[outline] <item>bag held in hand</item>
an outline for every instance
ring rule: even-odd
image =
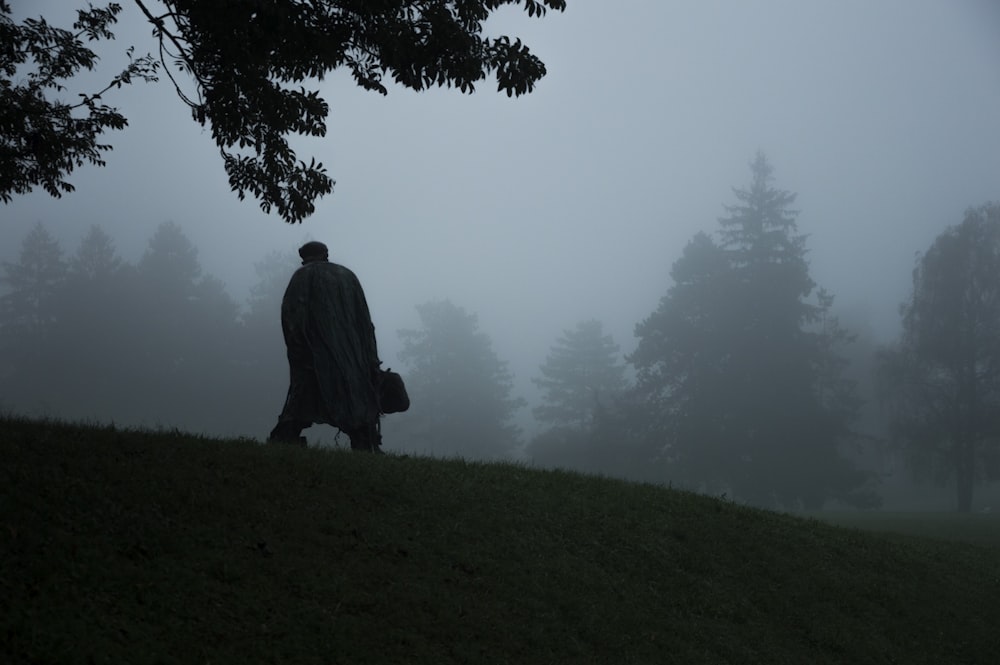
[[[410,407],[410,400],[403,379],[399,373],[387,369],[379,371],[379,401],[380,411],[386,414],[404,412]]]

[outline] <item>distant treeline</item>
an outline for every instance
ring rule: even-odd
[[[384,420],[386,449],[485,459],[519,455],[537,463],[686,487],[768,507],[817,509],[830,504],[875,507],[904,475],[953,485],[959,509],[972,510],[973,487],[1000,477],[1000,237],[1000,206],[990,205],[969,211],[963,224],[947,229],[917,264],[913,297],[903,311],[904,336],[886,349],[844,328],[833,314],[833,296],[817,286],[809,275],[805,237],[797,233],[793,194],[772,187],[771,165],[758,153],[748,188],[738,190],[715,234],[695,234],[671,269],[672,280],[657,308],[635,326],[637,347],[624,355],[598,319],[582,321],[566,329],[532,379],[541,391],[540,403],[529,405],[542,430],[528,441],[513,423],[526,401],[513,394],[514,378],[471,312],[444,299],[417,305],[420,327],[400,332],[402,364],[413,404],[410,411]],[[68,257],[40,223],[24,238],[18,262],[3,263],[0,287],[0,408],[21,413],[260,438],[272,427],[288,382],[280,324],[280,300],[298,258],[275,251],[256,263],[257,280],[246,303],[236,303],[219,280],[202,272],[196,249],[175,223],[160,224],[137,264],[121,261],[108,234],[94,226]]]
[[[280,408],[287,377],[278,311],[285,283],[298,262],[275,252],[256,265],[259,280],[243,307],[233,300],[220,280],[202,272],[196,249],[177,224],[168,221],[157,228],[140,260],[133,265],[120,259],[111,238],[99,227],[92,227],[69,257],[40,223],[23,239],[19,261],[3,265],[2,279],[7,292],[0,299],[0,408],[69,419],[89,419],[132,426],[177,428],[215,434],[257,436],[269,429]]]

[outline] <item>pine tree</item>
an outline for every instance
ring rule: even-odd
[[[519,430],[512,422],[514,414],[525,403],[523,399],[512,397],[513,376],[494,352],[490,336],[479,330],[477,316],[445,300],[428,302],[417,307],[422,328],[400,331],[403,348],[399,356],[409,369],[404,375],[412,402],[411,410],[387,420],[386,446],[391,448],[397,440],[419,451],[440,455],[460,455],[475,458],[494,458],[509,453],[518,443]]]
[[[718,416],[732,411],[738,401],[732,391],[732,384],[727,375],[736,315],[733,304],[734,273],[725,251],[703,232],[692,238],[671,270],[673,285],[652,314],[636,326],[637,348],[627,358],[637,369],[636,399],[645,405],[645,415],[633,424],[638,436],[649,441],[650,455],[655,459],[673,459],[692,483],[716,489],[733,476],[729,418]]]
[[[54,331],[60,315],[59,304],[60,293],[65,283],[67,268],[60,245],[39,222],[28,233],[22,243],[18,261],[14,263],[4,262],[0,282],[7,290],[0,298],[0,399],[5,407],[16,407],[20,410],[41,410],[49,412],[54,408],[50,379],[58,374],[58,358],[53,354],[56,349]]]
[[[74,279],[93,280],[97,281],[111,279],[122,266],[122,261],[117,255],[113,240],[100,226],[93,225],[81,241],[76,253],[70,262],[70,269]]]
[[[184,299],[193,294],[202,271],[197,250],[178,224],[168,221],[158,225],[137,267],[145,287],[155,289],[159,295]]]
[[[112,238],[98,226],[92,226],[69,261],[69,276],[60,298],[60,315],[56,330],[56,351],[61,369],[58,379],[52,382],[61,394],[59,411],[64,417],[108,421],[120,416],[121,399],[132,387],[122,361],[121,350],[130,344],[129,333],[133,313],[128,295],[134,272],[118,257]]]
[[[846,363],[838,355],[838,346],[849,338],[830,313],[832,297],[816,287],[809,275],[804,237],[797,234],[793,194],[771,187],[772,169],[762,152],[751,163],[751,186],[734,192],[739,203],[726,208],[728,215],[720,220],[719,245],[704,235],[696,236],[672,271],[675,283],[654,313],[635,328],[640,346],[630,358],[638,370],[637,396],[649,406],[648,433],[659,455],[671,460],[677,473],[683,473],[690,484],[714,491],[725,491],[757,504],[818,508],[829,498],[867,502],[871,497],[855,492],[865,479],[842,456],[839,449],[851,436],[850,424],[858,405],[852,384],[842,376]]]
[[[57,317],[56,304],[58,293],[65,280],[67,269],[62,250],[57,242],[39,221],[23,240],[18,263],[3,262],[4,275],[0,280],[9,290],[0,300],[0,311],[5,332],[27,336],[44,336]]]
[[[136,268],[136,276],[129,298],[133,318],[130,331],[132,342],[123,352],[129,359],[136,384],[145,388],[133,397],[138,400],[134,410],[148,418],[197,431],[231,431],[237,425],[231,420],[244,410],[235,398],[239,388],[233,371],[238,359],[239,307],[226,291],[224,282],[209,274],[203,274],[197,249],[174,222],[164,222],[158,226]]]
[[[540,368],[541,376],[532,380],[543,391],[542,404],[532,409],[536,419],[549,425],[585,428],[593,425],[595,412],[602,407],[608,408],[619,398],[625,387],[625,366],[620,362],[619,349],[612,336],[603,334],[603,325],[598,319],[579,322],[575,329],[565,331],[553,347]]]

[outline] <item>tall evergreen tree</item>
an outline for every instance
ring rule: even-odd
[[[540,368],[541,376],[531,380],[543,391],[541,404],[533,409],[534,417],[545,424],[586,428],[593,424],[596,410],[609,407],[620,395],[625,387],[625,368],[620,359],[618,346],[611,335],[604,335],[601,321],[592,319],[578,323],[575,329],[565,331],[552,348]]]
[[[148,242],[147,248],[140,260],[138,267],[145,288],[155,289],[159,294],[184,299],[193,294],[202,270],[198,256],[198,251],[179,225],[171,220],[158,225],[153,235]]]
[[[490,337],[480,330],[476,316],[448,301],[430,301],[417,307],[421,328],[400,331],[403,348],[398,357],[410,368],[405,375],[412,402],[410,411],[386,420],[386,446],[392,448],[397,441],[418,451],[447,456],[458,455],[474,458],[492,458],[508,454],[518,442],[519,430],[512,422],[515,412],[524,405],[524,400],[512,396],[513,376],[494,351]]]
[[[61,371],[58,380],[53,382],[62,393],[60,413],[68,418],[86,418],[106,421],[121,417],[119,410],[122,395],[130,390],[130,383],[123,370],[121,350],[130,344],[129,333],[134,312],[127,295],[135,272],[118,257],[112,238],[98,226],[92,226],[69,261],[69,277],[60,297],[60,317],[57,327],[57,351]]]
[[[0,299],[0,381],[3,385],[0,401],[24,409],[41,408],[48,411],[53,407],[49,378],[57,373],[57,360],[52,353],[54,348],[53,335],[59,316],[59,294],[65,283],[67,268],[61,247],[41,223],[37,223],[24,238],[17,263],[4,262],[0,282],[8,290]]]
[[[627,477],[632,460],[622,421],[623,397],[626,389],[625,368],[613,337],[604,333],[601,321],[593,319],[579,322],[574,329],[566,330],[556,341],[540,368],[541,376],[531,379],[543,390],[541,403],[532,410],[535,418],[548,427],[530,441],[525,452],[534,463],[550,467],[560,467]]]
[[[158,226],[145,252],[137,266],[139,286],[142,290],[141,296],[160,334],[185,344],[186,348],[200,348],[203,341],[211,339],[212,329],[230,335],[239,315],[238,306],[226,292],[225,284],[213,275],[203,274],[197,250],[176,223],[164,222]]]
[[[735,277],[725,252],[706,233],[697,233],[670,270],[673,284],[652,314],[636,326],[637,348],[627,357],[637,370],[636,398],[646,407],[644,416],[634,422],[638,437],[648,440],[653,459],[671,459],[694,484],[721,490],[737,472],[739,461],[732,451],[731,413],[740,403],[727,374],[738,314],[733,307]]]
[[[695,237],[673,269],[674,286],[661,301],[657,310],[635,329],[640,344],[630,359],[638,369],[637,396],[650,406],[649,433],[664,457],[692,483],[714,491],[726,491],[755,504],[819,508],[829,497],[856,502],[871,498],[855,492],[865,479],[842,455],[840,448],[851,434],[850,423],[858,405],[852,384],[842,375],[846,363],[838,356],[838,345],[848,338],[829,312],[833,298],[816,288],[809,275],[803,236],[797,234],[793,194],[771,187],[772,168],[761,152],[751,164],[751,183],[748,189],[735,189],[738,204],[726,207],[728,215],[720,220],[719,245],[703,234]]]
[[[70,262],[70,269],[75,279],[102,280],[112,278],[122,266],[122,260],[118,257],[112,238],[99,226],[93,225],[81,241],[76,253]]]
[[[891,406],[893,435],[915,462],[927,461],[943,478],[955,478],[957,510],[964,512],[971,511],[975,483],[1000,476],[1000,205],[995,203],[968,210],[962,223],[943,232],[919,260],[913,275],[913,293],[903,308],[903,334],[898,343],[881,353],[881,373],[886,400]]]
[[[4,275],[0,280],[9,290],[0,300],[0,311],[4,328],[13,332],[35,336],[44,335],[57,317],[56,304],[58,293],[66,277],[67,266],[62,249],[40,221],[29,232],[23,240],[18,261],[14,263],[3,262]]]
[[[158,226],[137,266],[131,297],[132,301],[134,343],[127,349],[137,384],[147,386],[137,397],[142,403],[137,408],[146,418],[188,427],[197,431],[217,431],[227,426],[227,414],[239,408],[232,400],[234,393],[233,369],[237,360],[238,319],[239,309],[219,278],[203,274],[196,249],[177,223],[165,222]]]
[[[134,370],[159,387],[166,377],[173,375],[190,360],[189,356],[196,342],[190,309],[202,273],[197,250],[175,222],[164,222],[157,227],[136,267],[136,279],[132,286],[131,305],[136,315],[132,325],[133,351],[136,355],[130,360]]]

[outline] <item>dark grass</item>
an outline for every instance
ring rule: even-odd
[[[874,532],[890,537],[915,537],[964,542],[992,547],[1000,548],[1000,514],[962,514],[947,512],[864,512],[846,511],[817,513],[816,518],[832,524]]]
[[[996,663],[1000,648],[1000,557],[996,548],[932,539],[890,538],[657,487],[504,464],[481,464],[278,446],[274,445],[0,418],[0,662],[77,663]]]

